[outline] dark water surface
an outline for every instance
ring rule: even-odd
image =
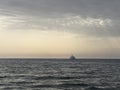
[[[120,90],[120,60],[72,60],[34,60],[36,59],[30,60],[18,60],[20,59],[12,60],[2,60],[1,58],[0,63],[0,90]]]

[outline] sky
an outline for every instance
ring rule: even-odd
[[[35,57],[39,58],[44,57],[68,57],[73,54],[77,57],[84,58],[120,58],[120,4],[120,0],[66,0],[0,0],[0,57],[31,57],[31,58]]]

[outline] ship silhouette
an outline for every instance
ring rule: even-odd
[[[75,60],[76,59],[74,55],[71,55],[70,58],[71,60]]]

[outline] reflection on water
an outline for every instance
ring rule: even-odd
[[[120,90],[120,61],[108,61],[102,60],[104,61],[94,60],[78,60],[74,61],[68,60],[0,60],[0,90]]]

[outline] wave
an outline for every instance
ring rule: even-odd
[[[88,76],[43,76],[39,77],[34,77],[31,79],[38,80],[46,80],[46,79],[59,80],[59,79],[62,80],[66,80],[67,78],[67,80],[71,79],[75,79],[88,78],[94,78],[96,77]]]
[[[29,87],[34,88],[62,88],[65,87],[63,88],[76,87],[86,87],[90,85],[82,83],[80,84],[64,84],[52,85],[32,85]]]
[[[102,87],[102,88],[94,86],[92,87],[90,87],[84,90],[120,90],[120,88],[108,88]]]

